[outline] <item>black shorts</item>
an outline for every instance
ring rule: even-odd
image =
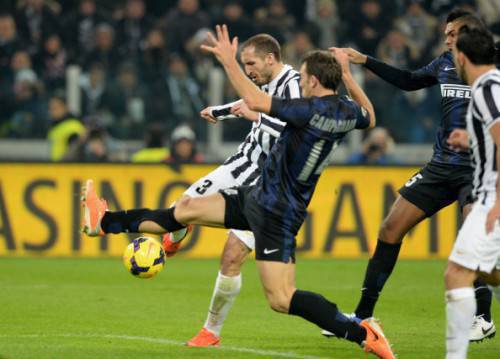
[[[461,208],[468,204],[473,202],[471,194],[472,189],[473,169],[465,166],[449,165],[434,162],[430,162],[413,176],[404,186],[399,189],[401,196],[425,212],[426,216],[429,217],[443,208],[458,200]]]
[[[275,261],[287,263],[291,261],[295,262],[296,235],[301,225],[295,222],[293,227],[288,226],[284,223],[283,218],[265,209],[258,204],[251,194],[252,187],[243,186],[236,188],[226,189],[219,191],[225,199],[226,206],[224,224],[226,228],[249,230],[253,232],[255,239],[255,254],[257,260],[271,261]]]

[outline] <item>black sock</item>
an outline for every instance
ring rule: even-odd
[[[139,225],[144,221],[152,221],[164,228],[166,232],[172,232],[186,227],[178,222],[173,215],[175,206],[171,208],[158,210],[142,209],[136,209],[112,212],[110,211],[106,212],[101,222],[101,228],[106,233],[139,233]]]
[[[289,310],[289,314],[299,316],[315,324],[321,328],[329,331],[333,333],[339,338],[343,338],[361,344],[366,338],[366,329],[343,315],[338,309],[336,305],[318,294],[306,291],[296,290],[292,297]]]
[[[397,244],[391,244],[378,240],[376,248],[374,253],[368,264],[363,284],[362,295],[355,312],[356,316],[363,319],[373,316],[374,307],[378,299],[379,295],[392,272],[397,260],[401,246],[401,243]]]
[[[475,295],[476,300],[477,304],[477,310],[476,315],[478,316],[482,315],[485,320],[489,322],[491,321],[491,312],[492,294],[487,285],[483,280],[478,278],[474,281]]]

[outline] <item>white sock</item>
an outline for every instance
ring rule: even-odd
[[[500,285],[498,286],[491,286],[489,285],[488,287],[492,292],[497,301],[500,301]]]
[[[239,275],[232,277],[224,275],[219,271],[211,301],[207,318],[204,327],[216,335],[220,337],[220,332],[227,315],[240,291],[242,283],[241,272]]]
[[[476,305],[474,289],[471,287],[464,287],[446,291],[447,332],[446,335],[446,348],[447,350],[446,359],[466,359],[469,340],[469,336],[476,310]]]
[[[185,228],[183,228],[177,231],[171,232],[171,241],[175,243],[180,241],[185,238],[185,237],[187,233],[187,227]]]

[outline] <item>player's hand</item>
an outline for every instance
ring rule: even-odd
[[[233,115],[244,117],[249,120],[254,121],[258,121],[259,119],[259,113],[254,111],[250,110],[247,105],[244,101],[240,101],[233,105],[231,109],[232,110],[230,110]]]
[[[447,142],[451,149],[457,152],[464,151],[468,150],[470,147],[468,134],[466,130],[464,129],[454,129],[450,134],[447,140]]]
[[[500,218],[500,204],[496,201],[494,206],[490,209],[487,216],[486,227],[486,233],[488,234],[492,232],[495,226]]]
[[[222,25],[216,25],[216,38],[212,33],[208,32],[207,35],[209,43],[213,46],[205,45],[201,45],[200,48],[215,55],[219,62],[223,65],[227,65],[232,61],[236,61],[236,57],[238,46],[238,39],[239,38],[235,37],[230,41],[229,33],[226,24]]]
[[[346,53],[348,57],[350,62],[354,64],[365,64],[367,60],[367,56],[352,48],[342,48],[341,50],[345,53]]]
[[[211,123],[217,123],[217,119],[211,115],[211,107],[208,107],[200,111],[200,116],[206,120]]]
[[[349,57],[348,56],[341,48],[332,47],[328,49],[334,56],[341,67],[343,73],[349,73],[350,71]]]

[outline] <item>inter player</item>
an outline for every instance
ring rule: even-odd
[[[196,197],[216,193],[221,189],[255,184],[263,164],[285,125],[282,121],[267,115],[249,110],[245,103],[241,100],[234,103],[206,108],[200,114],[211,122],[237,115],[253,121],[252,128],[245,140],[239,147],[237,153],[228,158],[221,166],[196,182],[185,192],[183,196]],[[205,347],[219,344],[222,326],[242,286],[241,268],[247,256],[255,247],[253,232],[231,229],[229,233],[221,258],[220,270],[217,277],[206,320],[200,332],[193,338],[187,342],[187,346]],[[269,34],[258,34],[245,41],[241,47],[241,61],[249,78],[265,92],[272,96],[283,98],[299,98],[301,94],[299,84],[300,74],[291,67],[282,62],[280,44]],[[177,232],[165,234],[163,242],[167,256],[173,256],[179,247],[180,241],[187,235],[187,228]]]
[[[257,88],[244,74],[236,61],[237,39],[230,41],[226,25],[217,27],[217,39],[210,35],[213,46],[202,46],[205,50],[214,54],[223,66],[233,86],[251,110],[267,113],[288,123],[264,164],[261,176],[255,186],[223,190],[213,195],[182,199],[173,208],[157,210],[139,209],[107,213],[105,201],[97,198],[92,182],[88,180],[83,201],[85,211],[84,230],[89,236],[104,233],[137,232],[163,233],[183,228],[188,224],[193,224],[250,230],[254,233],[257,266],[267,299],[273,309],[279,312],[297,315],[344,338],[362,345],[367,352],[372,352],[382,358],[395,358],[380,328],[373,319],[364,320],[359,324],[342,315],[335,304],[315,293],[295,289],[295,236],[306,215],[306,208],[309,203],[320,175],[328,162],[332,151],[343,137],[352,129],[373,127],[375,121],[373,108],[369,100],[350,74],[347,56],[338,50],[342,68],[330,53],[323,51],[316,51],[306,56],[302,65],[300,84],[305,98],[287,100],[269,96]],[[338,96],[336,91],[341,79],[354,100]]]
[[[433,158],[399,190],[399,194],[388,215],[384,220],[379,230],[377,245],[374,253],[368,264],[363,284],[361,297],[354,314],[362,319],[372,316],[376,303],[385,283],[391,274],[397,260],[403,238],[419,222],[458,200],[464,218],[470,210],[471,199],[469,195],[472,187],[472,171],[469,154],[465,152],[456,152],[450,149],[446,141],[450,133],[456,128],[465,128],[465,115],[470,96],[470,88],[457,77],[451,49],[455,42],[458,28],[464,24],[479,23],[481,21],[464,10],[455,10],[448,15],[445,33],[448,50],[423,68],[413,71],[401,70],[352,49],[344,49],[353,64],[362,64],[381,78],[406,91],[411,91],[440,84],[442,99],[442,119],[436,135]],[[470,341],[480,341],[487,337],[493,337],[496,330],[492,320],[490,311],[491,301],[491,293],[483,281],[475,281],[478,312],[470,334]]]
[[[445,276],[446,288],[447,335],[446,339],[447,359],[463,359],[467,358],[468,338],[467,333],[472,323],[476,309],[474,297],[473,282],[478,273],[490,285],[498,300],[500,300],[500,219],[500,183],[498,177],[498,169],[500,165],[500,156],[497,152],[500,142],[500,71],[494,66],[495,49],[492,35],[483,28],[471,28],[465,26],[460,29],[456,43],[453,49],[454,60],[458,74],[471,88],[471,99],[466,116],[467,130],[457,129],[450,134],[448,144],[454,148],[463,150],[469,148],[469,137],[473,157],[474,175],[472,196],[474,200],[473,206],[458,235],[449,259]]]

